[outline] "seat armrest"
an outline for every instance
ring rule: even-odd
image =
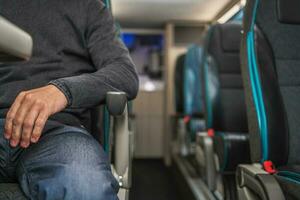
[[[127,106],[127,98],[126,93],[122,92],[108,92],[106,96],[106,103],[108,110],[110,114],[111,115],[115,117],[115,116],[119,116],[123,114],[124,114],[125,109]]]
[[[14,61],[27,60],[31,57],[32,53],[33,43],[32,39],[30,35],[0,16],[0,62],[9,62]]]
[[[197,132],[196,143],[196,158],[198,165],[199,165],[201,174],[208,187],[210,191],[214,191],[213,192],[217,190],[217,174],[216,161],[214,152],[213,141],[212,137],[208,136],[207,132],[199,132],[198,134]]]
[[[106,96],[106,102],[107,108],[111,117],[111,121],[110,140],[114,147],[112,153],[114,153],[114,161],[112,165],[112,170],[115,177],[118,181],[121,188],[129,189],[131,185],[131,176],[132,148],[132,135],[129,129],[129,120],[127,102],[127,95],[123,92],[108,92]]]
[[[252,199],[271,200],[285,200],[285,198],[281,188],[279,184],[273,175],[269,174],[263,170],[261,164],[254,164],[252,165],[240,165],[237,170],[236,175],[238,189],[239,199],[252,200]]]

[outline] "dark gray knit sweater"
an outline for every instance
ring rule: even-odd
[[[116,35],[112,17],[109,10],[98,0],[0,0],[0,14],[32,35],[34,43],[33,54],[32,59],[28,62],[8,64],[0,64],[0,117],[4,117],[7,111],[15,99],[19,92],[51,84],[55,85],[66,95],[69,105],[66,110],[51,117],[51,119],[70,125],[82,125],[89,126],[89,116],[90,109],[104,102],[105,94],[109,91],[123,91],[127,93],[130,100],[136,96],[138,88],[138,80],[135,68],[126,48]]]

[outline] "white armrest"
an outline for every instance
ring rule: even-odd
[[[30,35],[19,28],[2,17],[0,15],[0,61],[7,61],[23,59],[27,60],[31,57],[32,53],[33,43],[32,39]]]

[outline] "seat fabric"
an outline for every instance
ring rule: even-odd
[[[299,200],[300,195],[299,184],[291,179],[281,176],[277,176],[276,174],[276,179],[280,185],[282,189],[285,196],[286,200]]]
[[[300,165],[295,165],[291,166],[283,166],[279,168],[277,173],[275,176],[283,190],[287,199],[290,200],[295,200],[300,198],[300,188],[299,190],[300,184]]]
[[[175,72],[174,82],[175,88],[175,107],[176,113],[183,114],[184,112],[184,89],[183,85],[184,81],[184,64],[186,55],[184,54],[178,57],[176,61]]]

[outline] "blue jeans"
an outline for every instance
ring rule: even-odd
[[[0,183],[18,182],[24,193],[29,199],[50,200],[117,200],[118,184],[111,172],[107,157],[97,141],[86,131],[82,129],[63,125],[56,122],[48,121],[40,140],[37,144],[31,145],[28,149],[16,148],[11,148],[8,141],[4,139],[3,132],[4,120],[0,118]]]

